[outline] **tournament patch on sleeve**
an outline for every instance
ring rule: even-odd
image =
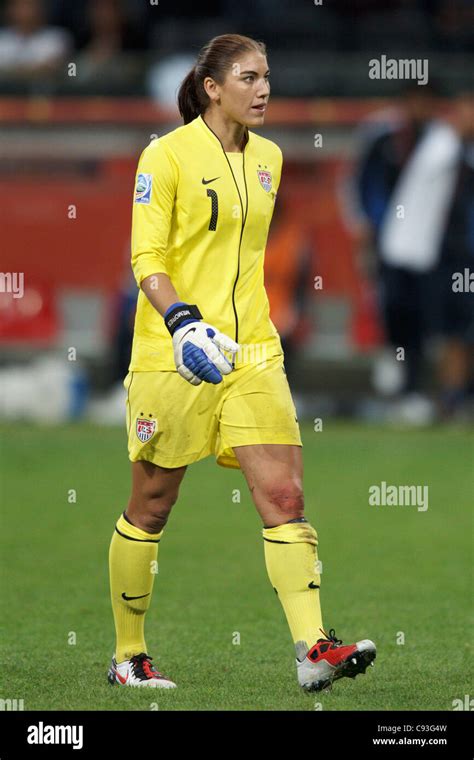
[[[152,180],[152,174],[139,173],[137,179],[134,202],[136,203],[149,204],[151,200]]]

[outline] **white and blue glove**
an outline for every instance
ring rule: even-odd
[[[190,305],[183,302],[176,302],[167,309],[164,315],[164,321],[172,337],[175,363],[179,374],[193,385],[199,385],[203,380],[218,385],[222,380],[222,375],[226,375],[232,372],[234,356],[239,348],[239,344],[206,322],[202,322],[202,315],[196,305]],[[222,352],[223,350],[232,353],[232,364]]]

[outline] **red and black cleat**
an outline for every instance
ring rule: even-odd
[[[335,629],[330,629],[327,635],[324,630],[320,629],[325,638],[320,638],[307,652],[302,659],[296,658],[298,681],[301,687],[308,692],[324,690],[331,687],[333,681],[343,677],[353,678],[360,673],[364,673],[369,665],[373,665],[373,661],[376,656],[376,646],[371,640],[365,639],[350,645],[343,645],[342,640],[336,638]]]
[[[111,685],[118,684],[126,686],[161,688],[176,688],[176,684],[157,670],[150,662],[152,658],[145,653],[140,653],[120,663],[113,657],[108,673],[108,680]]]

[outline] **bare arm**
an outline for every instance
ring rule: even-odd
[[[168,275],[164,273],[158,273],[148,276],[142,280],[141,287],[143,291],[154,308],[163,316],[171,304],[181,301]]]

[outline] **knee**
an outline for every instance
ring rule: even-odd
[[[141,495],[139,513],[140,527],[147,532],[152,533],[159,533],[165,526],[172,508],[178,499],[178,490],[166,490],[154,488],[156,489],[144,491]]]
[[[178,498],[178,491],[169,489],[165,491],[156,489],[145,496],[146,502],[146,512],[150,517],[151,520],[162,520],[166,521],[172,509]]]
[[[266,500],[271,503],[274,507],[285,515],[288,515],[288,519],[304,516],[304,495],[301,485],[296,481],[290,480],[288,481],[278,482],[266,488],[265,493]]]
[[[143,490],[143,498],[151,505],[158,505],[171,508],[176,503],[178,496],[178,488],[170,488],[154,487]]]
[[[150,512],[146,512],[140,516],[138,527],[150,534],[156,534],[161,532],[166,525],[169,515],[170,514],[161,514]]]

